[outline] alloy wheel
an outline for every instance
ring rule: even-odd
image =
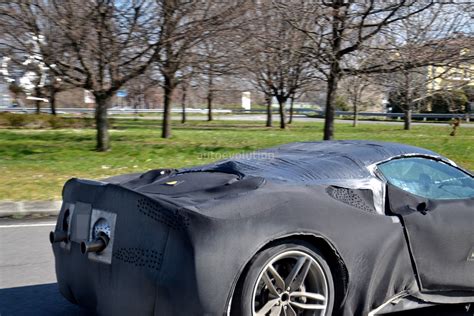
[[[321,316],[326,315],[327,305],[329,300],[328,295],[328,285],[327,278],[320,264],[310,254],[297,250],[291,250],[280,253],[270,260],[264,267],[258,278],[253,291],[253,297],[252,304],[253,316],[297,316],[304,315]]]

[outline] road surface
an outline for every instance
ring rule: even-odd
[[[51,217],[49,218],[20,220],[0,219],[0,316],[58,316],[62,315],[75,316],[88,316],[92,314],[79,308],[66,300],[58,293],[54,270],[54,259],[48,237],[49,232],[54,229],[55,219]],[[427,311],[423,314],[419,311],[400,313],[395,316],[419,316],[424,315],[435,316],[474,316],[474,310],[467,312],[464,306],[458,306],[454,309],[446,310],[445,308]]]
[[[262,122],[266,121],[266,115],[262,114],[227,114],[225,115],[214,115],[214,120],[231,121],[253,121]],[[159,115],[136,116],[130,115],[112,115],[113,119],[129,119],[152,120],[161,120],[163,116]],[[403,120],[394,121],[370,120],[359,120],[359,124],[373,124],[396,125],[403,126]],[[318,118],[308,117],[305,115],[294,115],[294,121],[301,122],[324,122],[324,118]],[[412,126],[443,126],[450,127],[449,122],[426,122],[412,121]],[[193,121],[206,121],[208,116],[201,115],[188,115],[186,120]],[[336,119],[335,122],[345,124],[353,124],[352,120],[348,120]],[[460,128],[474,128],[474,123],[462,123]],[[275,115],[274,114],[273,119],[274,124],[278,124],[279,120],[279,116]],[[172,119],[175,120],[179,120],[182,118],[174,113],[173,112]]]
[[[16,220],[0,220],[0,316],[57,316],[61,315],[76,316],[85,316],[91,314],[81,310],[64,299],[58,292],[54,269],[54,259],[48,239],[49,232],[54,229],[54,218],[46,218],[42,219],[30,219],[22,221]]]

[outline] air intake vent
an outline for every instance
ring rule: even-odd
[[[368,203],[367,200],[369,198],[373,200],[372,196],[372,192],[369,190],[357,190],[338,187],[331,186],[327,188],[327,193],[333,198],[364,211],[372,213],[376,213],[375,208]],[[364,195],[369,195],[367,197]]]
[[[156,221],[166,225],[170,228],[176,230],[181,230],[185,228],[189,225],[189,219],[176,211],[173,213],[172,211],[164,209],[146,199],[139,199],[137,203],[137,207],[139,212],[152,219]]]
[[[145,267],[150,269],[159,271],[160,270],[163,258],[163,254],[155,250],[139,248],[119,248],[114,254],[114,258],[123,262],[134,265],[137,267]]]

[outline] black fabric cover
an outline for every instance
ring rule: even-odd
[[[406,229],[407,235],[418,273],[419,283],[423,291],[444,291],[459,292],[472,290],[474,286],[474,263],[470,258],[474,252],[474,198],[455,200],[432,200],[412,195],[389,184],[387,193],[392,212],[402,215],[403,222]]]
[[[194,171],[210,170],[236,173],[244,175],[260,176],[269,179],[297,183],[306,183],[326,179],[359,179],[371,176],[366,167],[372,164],[397,156],[409,154],[415,154],[439,157],[439,155],[431,151],[407,145],[393,143],[358,141],[327,141],[325,142],[306,142],[292,143],[268,149],[262,150],[249,154],[244,154],[213,164],[191,168],[185,170]]]
[[[63,193],[64,202],[56,229],[61,231],[65,209],[79,203],[81,209],[101,210],[117,214],[115,227],[112,264],[93,261],[81,254],[78,242],[70,242],[69,248],[59,243],[53,244],[56,263],[56,272],[61,293],[70,300],[104,315],[225,315],[234,290],[242,272],[253,256],[263,247],[276,240],[287,238],[301,238],[329,251],[327,255],[333,264],[337,286],[343,294],[335,309],[335,315],[365,315],[395,295],[403,293],[415,296],[421,296],[402,225],[397,217],[376,213],[371,190],[340,186],[341,180],[361,181],[374,176],[366,169],[369,165],[401,155],[420,155],[446,159],[430,151],[410,146],[388,143],[357,141],[296,143],[285,145],[199,167],[180,169],[159,169],[140,174],[125,175],[101,181],[71,179],[66,183]],[[430,302],[459,302],[458,298],[451,295],[444,295],[442,289],[428,297]],[[473,288],[460,294],[464,300],[474,297]]]

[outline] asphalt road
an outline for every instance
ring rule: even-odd
[[[42,219],[12,220],[4,219],[0,221],[0,316],[57,316],[61,315],[76,316],[88,316],[92,314],[79,308],[65,300],[58,292],[54,270],[54,260],[48,238],[49,232],[54,229],[55,218],[44,218]],[[400,313],[395,316],[419,316],[423,315],[436,316],[474,316],[474,305],[467,312],[465,305],[447,309],[446,307],[426,310],[423,314],[419,311]]]
[[[90,315],[64,299],[58,292],[54,268],[54,259],[48,237],[49,232],[54,229],[54,219],[50,218],[43,219],[29,219],[24,221],[14,220],[0,220],[0,316],[57,316],[61,315],[80,316]]]
[[[262,114],[247,114],[243,115],[233,114],[218,115],[218,114],[213,116],[215,120],[232,121],[259,121],[263,122],[266,121],[266,115]],[[161,120],[163,116],[159,115],[140,116],[126,115],[116,115],[111,117],[115,119],[129,119],[152,120]],[[403,120],[395,121],[360,120],[360,124],[371,124],[394,125],[403,126]],[[324,118],[316,118],[308,117],[305,115],[295,115],[293,120],[300,122],[324,122]],[[449,126],[449,122],[426,122],[412,121],[412,126]],[[186,120],[195,121],[203,121],[207,120],[207,116],[201,115],[188,115]],[[335,123],[352,124],[352,120],[346,120],[336,119]],[[474,128],[474,123],[463,123],[460,128]],[[274,124],[278,124],[279,120],[279,116],[274,114],[273,119]],[[180,121],[181,117],[173,112],[172,119]]]

